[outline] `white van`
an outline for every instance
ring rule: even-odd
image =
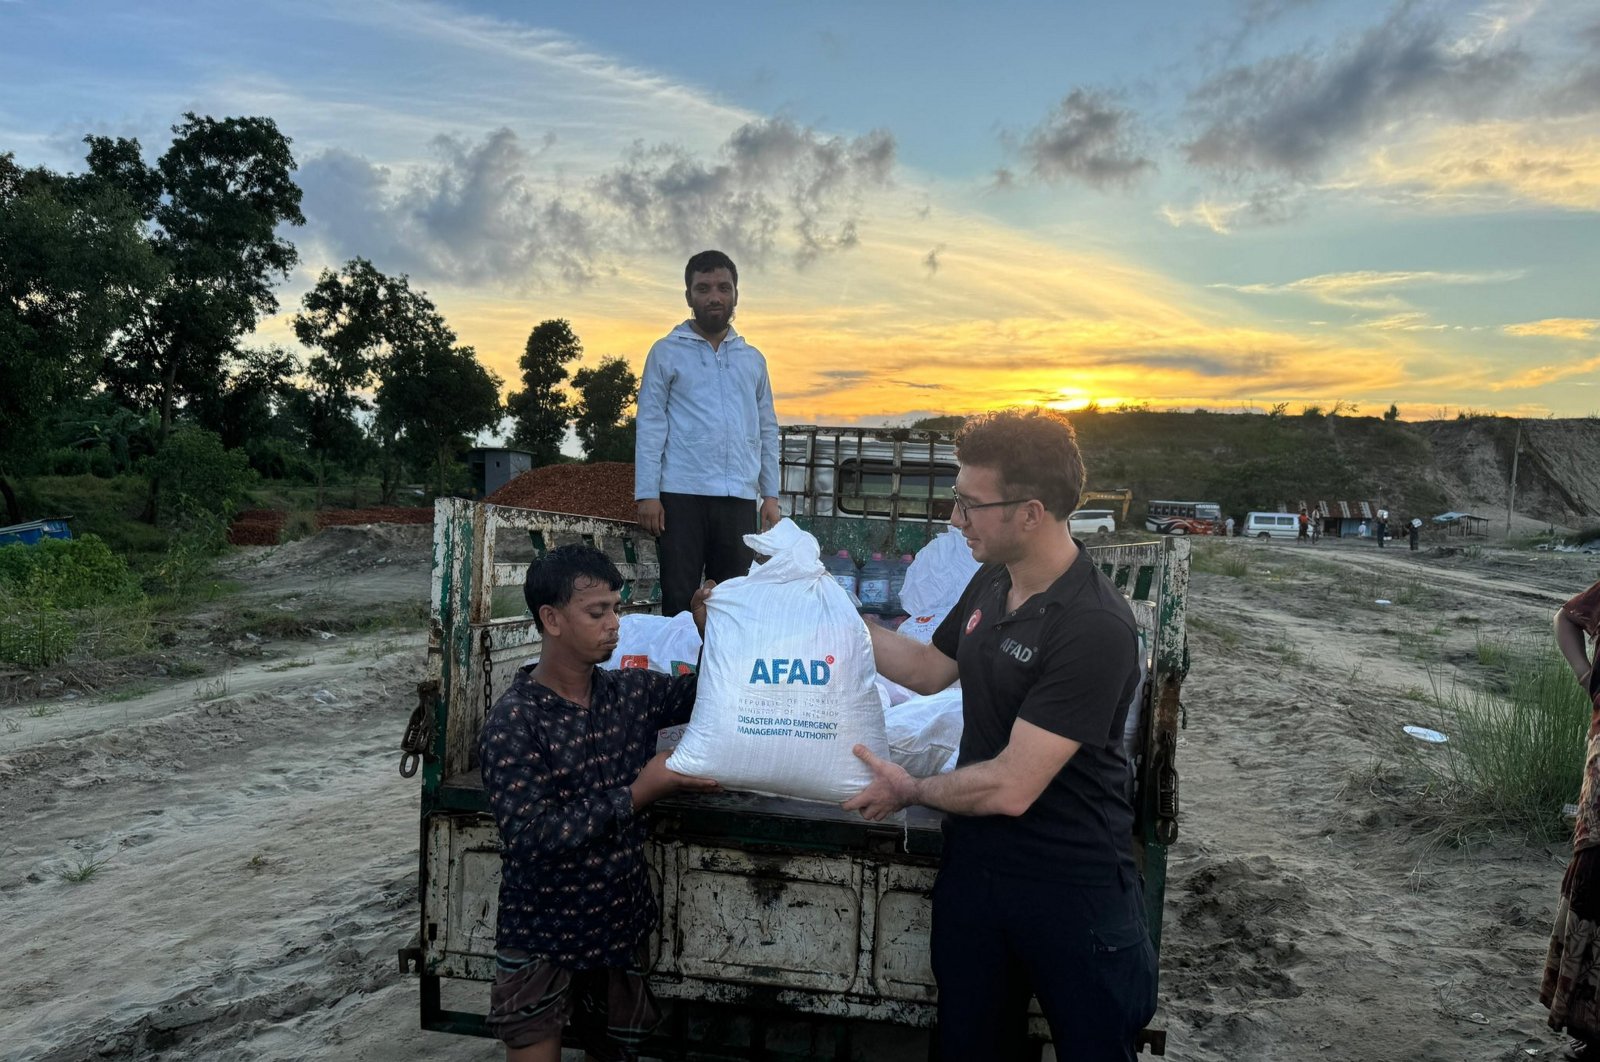
[[[1299,536],[1299,518],[1296,513],[1276,512],[1257,512],[1253,511],[1248,513],[1242,531],[1242,536],[1263,539],[1280,538],[1294,540]]]

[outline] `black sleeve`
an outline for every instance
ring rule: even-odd
[[[1025,697],[1016,717],[1057,735],[1097,747],[1119,743],[1122,735],[1112,733],[1112,725],[1131,675],[1137,670],[1137,633],[1128,620],[1109,611],[1094,611],[1076,616],[1070,623],[1058,623],[1046,641],[1042,672]]]
[[[931,638],[931,644],[950,659],[956,659],[959,644],[969,618],[973,601],[979,596],[975,590],[991,574],[986,564],[976,572],[962,593],[956,604],[945,616]]]

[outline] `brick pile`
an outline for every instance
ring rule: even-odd
[[[484,500],[493,504],[628,521],[635,521],[634,484],[634,464],[627,462],[594,462],[549,465],[521,474]]]
[[[377,506],[359,509],[332,509],[319,511],[314,515],[317,528],[383,523],[388,524],[432,524],[434,510],[430,507]],[[245,510],[237,514],[229,529],[228,540],[233,545],[278,545],[287,514],[278,510]]]

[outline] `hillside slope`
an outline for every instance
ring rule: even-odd
[[[1600,515],[1600,419],[1530,420],[1520,422],[1507,418],[1483,417],[1421,422],[1387,422],[1375,417],[1254,415],[1160,412],[1082,412],[1072,415],[1088,462],[1089,485],[1099,488],[1126,487],[1134,490],[1137,511],[1148,498],[1214,499],[1233,514],[1302,500],[1373,500],[1398,513],[1428,515],[1453,509],[1497,517],[1505,512],[1514,446],[1519,448],[1515,508],[1523,527],[1534,522],[1568,528],[1592,525]]]

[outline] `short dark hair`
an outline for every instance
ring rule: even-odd
[[[550,550],[542,557],[530,564],[524,586],[525,601],[539,632],[545,631],[539,612],[545,604],[559,608],[571,601],[577,579],[586,577],[606,585],[612,590],[620,590],[624,582],[616,566],[606,554],[592,546],[581,544],[570,544]]]
[[[729,271],[735,288],[738,284],[738,271],[733,261],[723,252],[716,250],[706,250],[696,254],[690,258],[685,268],[684,278],[686,291],[691,288],[693,275],[697,273],[708,273],[724,268]]]
[[[1066,518],[1077,508],[1085,480],[1085,465],[1070,421],[1059,412],[1043,408],[1001,410],[968,418],[955,439],[956,457],[961,463],[993,468],[999,473],[1005,497],[1036,498],[1057,519]]]

